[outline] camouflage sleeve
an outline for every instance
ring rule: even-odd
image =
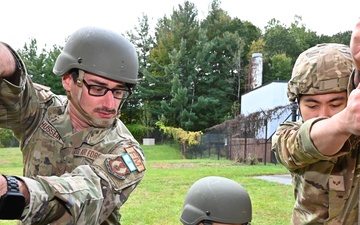
[[[310,130],[313,124],[320,120],[324,119],[326,118],[315,118],[309,120],[304,123],[294,122],[290,122],[288,121],[280,125],[272,138],[272,148],[278,161],[291,171],[302,168],[321,160],[329,160],[337,157],[344,154],[349,151],[349,145],[344,145],[343,149],[338,153],[332,156],[327,156],[322,154],[317,150],[312,141],[310,137]]]
[[[95,213],[100,213],[104,200],[101,185],[100,178],[91,170],[89,166],[79,166],[71,173],[66,173],[60,177],[54,176],[47,177],[39,176],[35,179],[31,179],[26,177],[20,177],[26,184],[30,193],[30,204],[25,216],[22,220],[23,224],[47,224],[56,220],[57,220],[57,224],[77,224],[77,220],[88,221],[88,224],[94,224],[90,221],[97,221],[98,215]],[[83,212],[87,212],[92,211],[92,214],[80,213]],[[83,218],[86,214],[86,220]]]
[[[26,72],[25,66],[20,58],[13,49],[9,49],[12,50],[14,55],[17,59],[18,64],[21,65],[19,69],[14,76],[20,76],[20,81],[18,86],[4,79],[0,78],[0,127],[12,130],[17,138],[20,139],[25,135],[29,127],[34,124],[35,115],[39,107],[39,104],[36,98],[31,98],[31,96],[36,96],[35,90],[32,86],[32,82]]]
[[[99,171],[95,172],[90,166],[83,165],[78,167],[70,173],[66,173],[60,177],[56,176],[44,177],[46,176],[38,176],[34,179],[24,177],[20,177],[26,184],[30,192],[30,204],[27,209],[23,214],[24,218],[22,220],[22,224],[47,224],[56,221],[56,224],[62,225],[75,224],[101,224],[105,221],[109,224],[120,224],[120,215],[119,210],[121,206],[128,198],[131,193],[143,177],[144,173],[137,173],[126,179],[121,186],[115,187],[108,183],[110,179],[106,173]],[[123,190],[113,191],[118,188]],[[118,184],[122,182],[118,180]]]

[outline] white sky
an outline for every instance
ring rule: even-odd
[[[6,0],[1,2],[1,10],[0,17],[1,25],[0,40],[8,43],[16,49],[21,48],[33,38],[37,39],[40,49],[46,45],[50,47],[55,44],[64,46],[66,37],[82,26],[91,25],[108,28],[120,33],[133,29],[138,23],[138,18],[142,18],[142,13],[148,15],[150,23],[155,26],[157,20],[165,15],[169,16],[174,8],[178,9],[178,4],[184,5],[182,0],[85,0]],[[271,18],[275,18],[287,26],[294,21],[294,16],[299,15],[307,28],[320,34],[332,35],[336,33],[353,29],[360,15],[360,0],[345,0],[339,1],[321,0],[227,0],[222,0],[221,8],[228,12],[231,17],[249,21],[262,30]],[[199,19],[205,18],[212,0],[189,0],[196,5],[199,13]]]

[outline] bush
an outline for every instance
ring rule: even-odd
[[[17,147],[19,146],[19,142],[18,141],[14,136],[12,131],[8,129],[6,129],[0,128],[0,147]]]
[[[247,157],[247,164],[250,165],[257,165],[259,163],[258,160],[257,155],[249,153]]]
[[[147,136],[147,133],[152,131],[152,128],[149,128],[143,125],[139,124],[128,124],[130,125],[126,125],[129,130],[137,141],[141,142],[143,138]]]

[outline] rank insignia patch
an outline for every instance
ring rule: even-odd
[[[341,191],[345,191],[344,178],[344,176],[340,175],[330,175],[329,180],[329,186],[330,190]]]
[[[122,157],[120,156],[119,156],[114,159],[107,159],[105,160],[105,164],[108,170],[108,172],[120,179],[124,179],[126,178],[125,176],[130,174],[130,171],[127,166],[124,162]]]

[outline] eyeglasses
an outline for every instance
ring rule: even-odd
[[[84,79],[83,82],[85,86],[86,86],[88,90],[88,94],[92,96],[103,96],[109,91],[111,91],[115,99],[125,99],[129,97],[131,92],[130,93],[130,89],[126,87],[110,89],[106,87],[97,85],[89,85]]]

